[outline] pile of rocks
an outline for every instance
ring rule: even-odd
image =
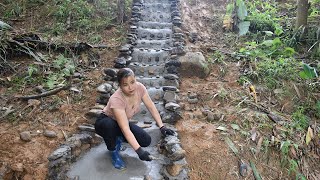
[[[74,135],[66,139],[66,142],[64,143],[57,149],[48,157],[49,163],[48,179],[56,180],[57,179],[67,179],[67,178],[66,174],[69,169],[69,165],[77,159],[81,153],[86,151],[92,147],[100,143],[101,139],[95,136],[96,135],[92,132],[88,132],[92,131],[92,127],[91,130],[87,129],[87,127],[84,127],[85,129],[86,130],[78,134],[74,134]]]

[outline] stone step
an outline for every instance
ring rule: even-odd
[[[136,43],[137,43],[136,47],[139,48],[151,48],[158,49],[167,48],[171,48],[173,45],[173,40],[171,39],[169,40],[137,40]]]
[[[158,40],[171,39],[173,33],[171,29],[152,29],[140,28],[141,27],[137,28],[138,36],[137,34],[138,39],[142,40]]]
[[[173,25],[172,23],[165,23],[153,22],[139,21],[137,25],[139,26],[137,27],[152,29],[172,29]]]
[[[169,53],[167,51],[156,49],[158,50],[152,49],[147,49],[141,48],[139,49],[135,48],[134,50],[133,48],[132,58],[131,62],[137,62],[143,64],[154,65],[158,65],[163,64],[168,61],[169,57]]]
[[[151,122],[155,123],[155,122],[151,114],[143,103],[141,105],[141,111],[132,118],[134,120],[138,120],[140,122]],[[167,111],[165,110],[163,102],[154,102],[157,109],[160,113],[163,112]]]
[[[165,65],[166,64],[152,65],[145,64],[134,62],[136,63],[130,63],[128,67],[133,70],[136,76],[149,77],[155,76],[159,76],[163,74],[164,73]]]
[[[143,2],[144,6],[146,4],[157,4],[158,3],[171,4],[172,1],[168,0],[144,0]]]
[[[144,21],[151,22],[149,21],[154,22],[168,23],[172,21],[171,16],[171,14],[167,13],[165,13],[158,11],[155,13],[150,14],[149,12],[143,12],[142,10],[141,15],[141,20]]]
[[[171,4],[159,3],[154,4],[146,3],[145,5],[144,3],[143,9],[140,11],[143,13],[149,12],[150,13],[159,12],[171,14]]]
[[[158,76],[154,77],[150,77],[152,78],[146,77],[136,77],[137,81],[142,83],[143,84],[148,88],[152,87],[161,88],[163,86],[174,86],[178,88],[179,88],[179,84],[178,80],[174,79],[174,80],[165,79],[165,78],[161,76]]]
[[[162,3],[163,2],[159,3],[144,3],[143,6],[143,10],[148,10],[148,9],[156,11],[160,11],[162,12],[169,9],[170,11],[171,9],[171,3],[164,3],[166,2]]]

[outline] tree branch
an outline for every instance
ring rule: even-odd
[[[61,91],[61,90],[65,90],[70,88],[72,86],[69,84],[61,87],[59,87],[58,88],[48,91],[47,91],[43,93],[37,95],[23,96],[16,96],[16,98],[24,100],[33,99],[37,99],[39,98],[48,96],[53,95]]]

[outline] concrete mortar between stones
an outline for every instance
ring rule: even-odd
[[[163,121],[170,128],[174,129],[173,123],[181,119],[180,107],[177,103],[179,88],[179,70],[180,64],[177,58],[180,55],[184,54],[184,36],[172,29],[179,29],[182,23],[179,10],[180,0],[133,0],[132,13],[130,24],[129,32],[127,36],[127,44],[119,48],[120,54],[115,61],[114,68],[106,68],[103,75],[107,83],[105,92],[100,87],[99,91],[100,95],[97,100],[98,105],[92,108],[86,115],[91,119],[93,124],[98,114],[101,113],[103,106],[118,87],[115,83],[117,68],[128,67],[134,70],[137,76],[137,80],[145,85],[161,116]],[[157,134],[152,136],[159,138],[159,142],[153,142],[153,146],[148,149],[151,153],[156,153],[161,160],[152,162],[155,164],[148,164],[157,167],[153,169],[149,167],[148,172],[158,170],[160,171],[154,173],[157,177],[148,174],[144,174],[140,177],[134,176],[129,179],[166,179],[175,180],[188,179],[187,161],[185,159],[185,152],[181,146],[178,134],[164,138],[159,134],[159,130],[154,123],[150,124],[151,115],[142,105],[142,111],[132,119],[140,125],[147,126],[146,131]],[[72,136],[48,157],[49,162],[48,179],[75,179],[80,177],[68,177],[68,172],[74,163],[85,159],[85,152],[96,150],[98,144],[105,146],[101,137],[97,136],[94,132],[93,126],[86,124],[79,127],[80,133]],[[128,147],[127,153],[132,153],[132,148]],[[168,95],[164,98],[165,93]]]

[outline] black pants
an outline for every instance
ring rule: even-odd
[[[113,119],[109,117],[104,114],[101,114],[97,119],[95,123],[95,130],[98,135],[102,136],[107,146],[108,150],[112,151],[115,150],[116,141],[116,137],[118,136],[122,136],[125,141],[127,142],[117,122]],[[134,124],[129,122],[129,126],[131,131],[134,135],[140,146],[145,147],[149,146],[151,143],[151,138],[149,134],[145,132],[142,128]]]

